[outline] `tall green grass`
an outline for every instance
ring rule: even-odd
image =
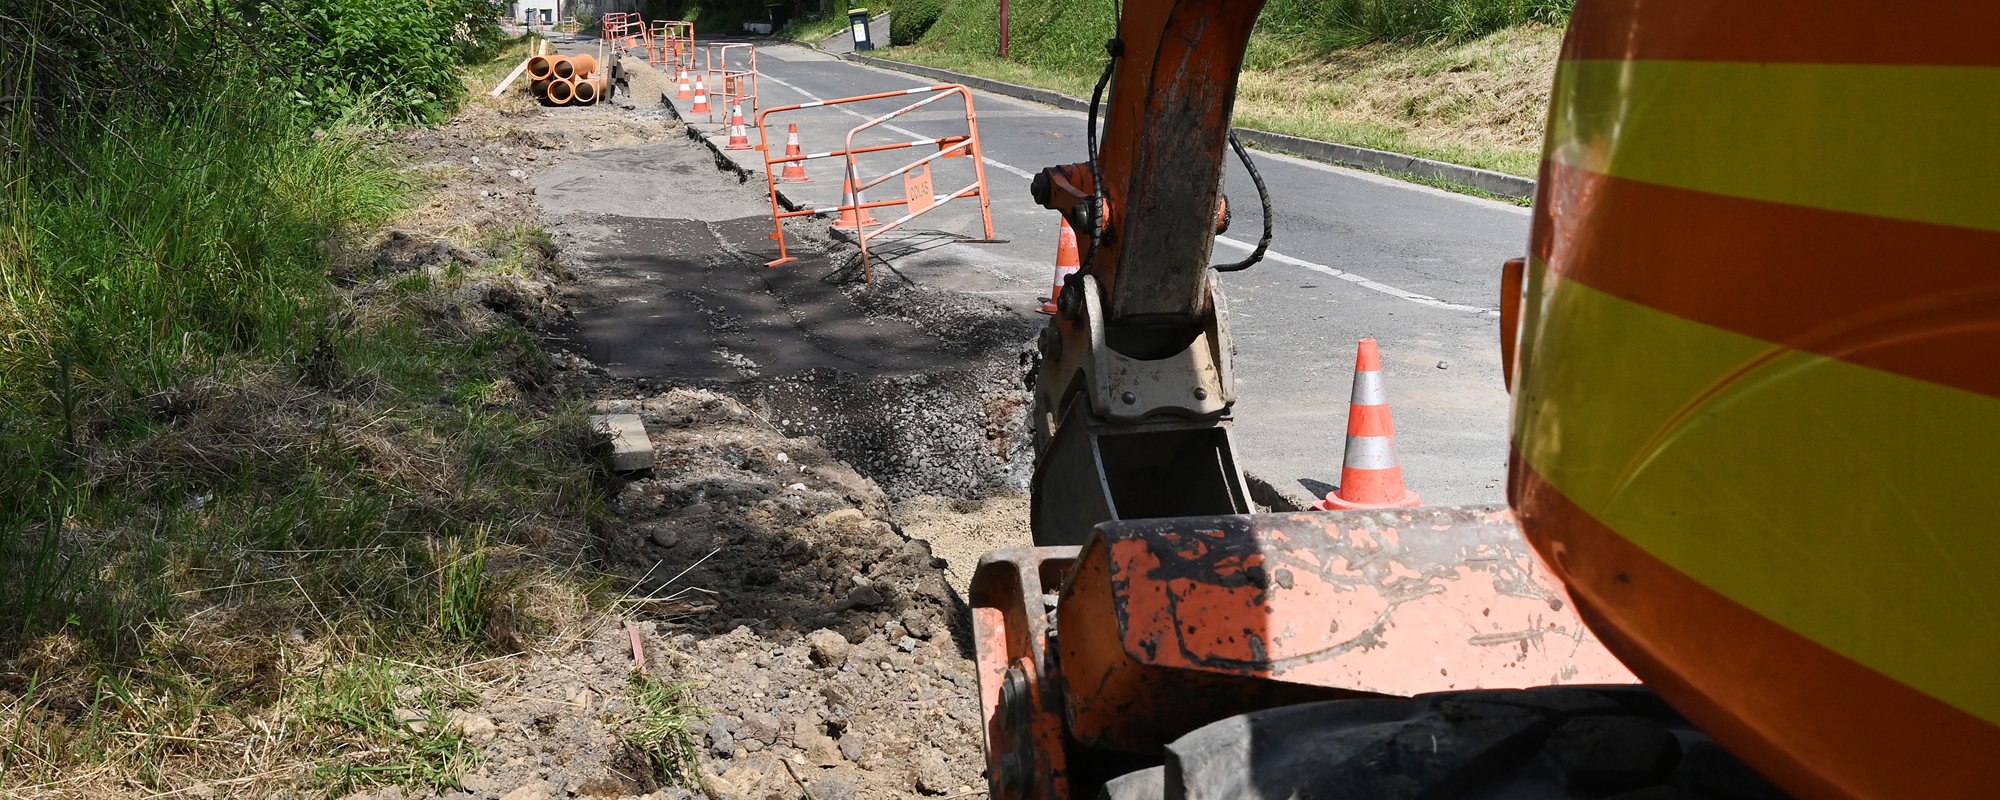
[[[0,451],[0,575],[20,591],[0,592],[0,639],[64,623],[77,615],[74,566],[89,562],[57,541],[85,501],[83,462],[94,446],[143,436],[159,428],[158,401],[223,359],[244,356],[290,359],[305,350],[329,299],[325,267],[328,252],[352,226],[382,218],[404,201],[405,183],[358,140],[314,130],[279,104],[235,103],[164,108],[134,103],[99,114],[76,114],[60,121],[52,144],[17,149],[0,166],[8,201],[0,206]],[[25,117],[15,117],[15,142],[30,138]]]
[[[1259,17],[1255,33],[1299,55],[1324,53],[1378,41],[1463,42],[1523,22],[1565,23],[1575,0],[1269,0]],[[1011,0],[1009,58],[1025,64],[1094,74],[1105,59],[1104,42],[1115,35],[1116,20],[1111,2],[1069,2],[1065,0]],[[999,46],[998,0],[901,0],[896,7],[896,44],[913,44],[927,49],[987,55],[996,54]]]

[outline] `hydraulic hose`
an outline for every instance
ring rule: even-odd
[[[1228,135],[1228,141],[1248,172],[1257,190],[1261,204],[1263,224],[1262,236],[1252,253],[1242,261],[1232,264],[1214,266],[1218,272],[1233,272],[1243,270],[1261,261],[1267,250],[1273,234],[1273,218],[1271,201],[1266,186],[1252,160],[1232,128]]]

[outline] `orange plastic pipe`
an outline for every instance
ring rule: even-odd
[[[547,95],[548,99],[555,105],[567,105],[576,97],[575,82],[565,78],[555,78],[549,84]]]
[[[537,81],[546,80],[552,76],[553,62],[549,57],[539,55],[529,58],[527,71],[530,78]]]
[[[577,77],[575,60],[568,56],[555,56],[552,60],[552,71],[555,77],[565,79],[572,79]]]
[[[574,75],[565,77],[581,78],[595,73],[599,65],[593,56],[585,54],[568,57],[574,70]]]

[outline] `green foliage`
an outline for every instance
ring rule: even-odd
[[[1564,25],[1576,0],[1270,0],[1259,18],[1259,33],[1296,40],[1322,51],[1332,51],[1375,41],[1396,40],[1431,42],[1464,42],[1516,24],[1531,22]]]
[[[1523,22],[1565,23],[1575,0],[1270,0],[1260,15],[1256,30],[1261,38],[1286,40],[1323,53],[1375,41],[1400,40],[1435,42],[1462,42]],[[1011,0],[1009,59],[1028,65],[1095,74],[1105,59],[1104,42],[1115,35],[1116,19],[1110,3],[1057,0]],[[902,31],[904,6],[925,9],[911,15],[912,28],[893,37],[896,45],[917,44],[927,49],[985,55],[999,52],[998,0],[904,0],[897,5],[896,30]]]
[[[356,0],[298,5],[296,0],[278,0],[257,6],[261,28],[276,59],[295,67],[283,78],[290,98],[320,120],[331,120],[362,107],[391,123],[422,124],[440,122],[454,111],[464,94],[457,72],[459,65],[474,61],[497,42],[500,34],[495,20],[502,7],[496,0]]]
[[[627,723],[624,737],[647,753],[654,766],[671,784],[693,789],[700,788],[697,736],[691,728],[705,717],[705,711],[689,702],[688,698],[696,684],[690,683],[665,684],[645,672],[633,671],[629,683],[639,713]]]
[[[299,735],[331,751],[339,742],[357,740],[367,743],[371,750],[360,758],[340,759],[320,768],[314,777],[336,797],[365,786],[388,783],[442,787],[454,784],[457,776],[477,762],[477,747],[464,739],[450,720],[450,707],[473,700],[475,695],[463,687],[430,677],[409,666],[378,659],[323,666],[317,673],[288,687],[298,703]]]
[[[891,18],[891,45],[903,46],[917,44],[942,15],[947,5],[943,0],[896,0]]]
[[[1104,42],[1114,35],[1116,20],[1110,2],[1065,2],[1058,0],[1011,0],[1009,59],[1033,66],[1088,72],[1094,76],[1106,57]],[[999,52],[998,0],[956,0],[946,5],[919,42],[923,48],[990,55]]]

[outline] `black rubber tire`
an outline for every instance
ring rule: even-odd
[[[1572,686],[1517,690],[1486,690],[1295,705],[1237,716],[1203,727],[1167,746],[1163,764],[1108,781],[1094,794],[1108,800],[1231,800],[1368,798],[1372,800],[1554,800],[1572,798],[1627,800],[1785,800],[1789,797],[1715,743],[1642,686]]]

